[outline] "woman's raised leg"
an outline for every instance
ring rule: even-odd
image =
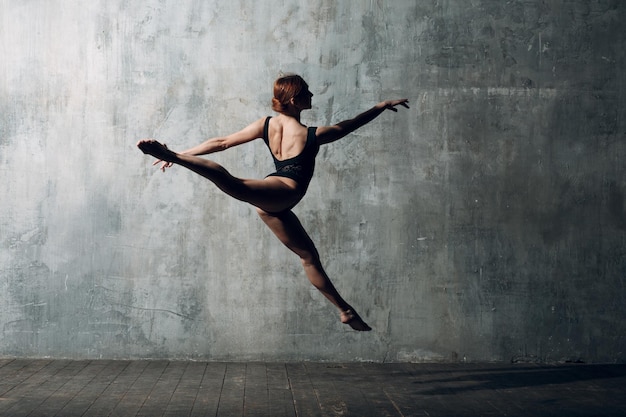
[[[340,295],[323,269],[317,249],[295,214],[290,210],[277,214],[271,214],[261,209],[257,209],[259,215],[281,242],[300,257],[306,274],[309,280],[329,301],[339,309],[342,322],[351,326],[354,330],[367,331],[372,330],[360,317],[356,312]]]
[[[138,147],[145,153],[153,156],[163,161],[171,162],[184,167],[210,180],[222,191],[234,198],[251,204],[261,209],[271,212],[279,212],[293,206],[302,196],[295,186],[290,186],[277,177],[269,177],[263,180],[251,179],[240,179],[230,174],[225,168],[213,161],[200,157],[175,153],[157,141],[147,140],[138,142]]]

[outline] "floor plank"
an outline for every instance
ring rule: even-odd
[[[180,382],[188,364],[180,362],[169,362],[152,388],[149,394],[136,415],[138,417],[152,417],[156,415],[162,415],[164,411],[170,404],[170,402]]]
[[[342,366],[337,364],[313,363],[305,363],[305,368],[308,374],[316,396],[323,414],[329,416],[343,416],[348,414],[347,404],[342,394],[335,386],[335,378],[330,370],[339,368]]]
[[[151,361],[142,371],[127,389],[118,402],[110,415],[116,417],[137,416],[139,411],[149,398],[152,391],[169,364],[167,361]]]
[[[297,417],[319,417],[323,416],[314,386],[311,381],[305,365],[301,363],[286,364],[286,369],[290,386],[290,390],[293,398],[294,406],[297,411]]]
[[[208,363],[205,370],[200,387],[198,389],[197,395],[192,410],[191,417],[216,417],[220,401],[220,396],[223,389],[227,365],[224,363]]]
[[[245,389],[243,415],[247,417],[266,417],[269,413],[269,405],[268,382],[266,364],[262,363],[248,363],[245,370]]]
[[[387,370],[380,365],[368,364],[356,364],[344,364],[345,369],[349,372],[355,375],[353,383],[354,389],[359,391],[360,397],[362,402],[355,411],[384,417],[393,417],[402,415],[397,407],[389,398],[383,389],[393,383],[394,376],[389,376]],[[368,369],[363,369],[366,365]],[[355,409],[354,405],[351,409]],[[349,411],[351,406],[348,406]]]
[[[293,393],[291,391],[287,370],[285,364],[267,364],[268,397],[269,399],[269,416],[282,416],[287,417],[292,416],[296,416]]]
[[[178,385],[173,393],[169,403],[165,409],[163,417],[172,417],[189,416],[192,412],[207,366],[206,363],[191,362],[185,365],[184,373]]]
[[[227,365],[219,401],[218,416],[242,416],[244,412],[245,378],[246,368],[246,363],[229,363]]]

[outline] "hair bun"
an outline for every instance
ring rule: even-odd
[[[281,112],[285,110],[285,106],[276,98],[274,96],[271,101],[272,105],[271,106],[272,109],[278,112]]]

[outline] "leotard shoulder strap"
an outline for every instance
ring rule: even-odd
[[[263,139],[265,143],[269,146],[269,122],[271,118],[271,116],[268,116],[265,121],[263,133]]]

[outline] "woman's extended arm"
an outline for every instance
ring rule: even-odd
[[[333,126],[319,127],[317,130],[317,139],[319,144],[324,144],[332,142],[342,138],[375,119],[377,117],[383,112],[388,109],[397,112],[396,106],[400,105],[406,108],[409,108],[408,99],[399,99],[397,100],[387,100],[379,103],[370,109],[362,113],[351,119],[340,122]]]
[[[217,137],[209,139],[198,145],[181,152],[181,154],[192,155],[196,156],[209,154],[222,151],[227,149],[262,137],[265,118],[263,118],[256,121],[239,131],[223,137]],[[158,160],[152,164],[155,165],[162,163],[160,168],[164,170],[172,165],[172,163],[160,160]]]
[[[217,137],[209,139],[198,145],[181,152],[183,154],[199,156],[221,151],[254,140],[263,136],[263,129],[265,118],[256,121],[239,131],[224,137]]]

